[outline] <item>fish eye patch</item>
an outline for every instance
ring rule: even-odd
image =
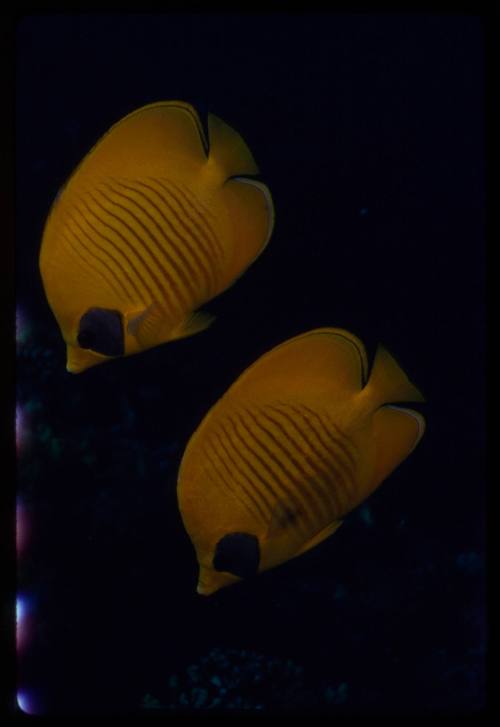
[[[224,536],[218,541],[213,561],[214,570],[228,572],[241,578],[247,578],[257,574],[260,560],[260,552],[258,538],[254,535],[242,532],[234,532]]]
[[[98,353],[110,356],[119,356],[124,355],[124,336],[122,314],[118,311],[101,308],[91,308],[81,317],[77,339],[78,343],[81,348],[93,350]]]

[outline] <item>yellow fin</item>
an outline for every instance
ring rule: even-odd
[[[339,528],[343,521],[335,521],[326,527],[306,542],[295,554],[295,556],[301,555],[317,545],[330,536]]]
[[[173,330],[171,336],[172,340],[189,336],[204,330],[210,326],[215,319],[215,316],[204,311],[195,311],[177,328]]]
[[[379,345],[375,357],[372,370],[367,384],[363,392],[364,396],[368,395],[373,401],[374,410],[383,404],[395,402],[421,402],[425,400],[422,394],[408,378],[395,359],[383,346]]]
[[[225,180],[234,175],[253,175],[259,172],[257,165],[249,148],[239,133],[211,112],[208,116],[208,126],[210,146],[209,153],[209,161],[220,169],[222,175]]]
[[[225,203],[230,216],[232,227],[232,244],[230,248],[230,255],[227,266],[224,272],[224,287],[231,285],[240,277],[249,266],[262,252],[267,245],[271,236],[274,224],[274,208],[271,194],[267,186],[259,181],[243,177],[235,177],[225,182],[222,191]]]
[[[308,394],[331,402],[338,398],[343,399],[361,390],[367,372],[367,359],[365,349],[361,341],[354,335],[342,329],[334,328],[315,329],[290,339],[277,346],[262,356],[243,373],[226,394],[230,396],[250,398],[261,397],[265,400],[275,399],[295,393],[299,395],[306,389]]]
[[[199,166],[206,163],[206,140],[202,125],[196,110],[190,104],[180,101],[165,101],[151,104],[138,109],[129,114],[113,125],[94,146],[80,164],[73,176],[78,172],[97,176],[128,175],[134,176],[163,175],[169,167],[173,158],[189,161]]]
[[[373,435],[375,443],[375,470],[370,487],[371,491],[376,487],[408,456],[417,445],[425,431],[425,419],[421,414],[411,409],[387,405],[377,410],[373,416]]]
[[[142,311],[135,312],[126,316],[127,321],[126,326],[127,333],[131,334],[136,336],[138,332],[140,326],[143,320],[153,311],[156,304],[153,303]]]
[[[171,339],[171,329],[163,311],[158,303],[154,302],[145,309],[130,318],[127,323],[127,332],[135,336],[138,342],[143,350],[157,345]]]

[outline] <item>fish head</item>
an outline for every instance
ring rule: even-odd
[[[217,571],[209,565],[200,565],[197,587],[197,593],[206,596],[211,595],[220,589],[236,583],[242,579],[230,573]]]
[[[138,336],[138,323],[142,323],[154,306],[150,306],[138,314],[135,308],[130,311],[123,312],[117,309],[94,306],[73,317],[74,324],[60,323],[61,330],[70,332],[65,336],[67,345],[67,370],[73,373],[79,373],[93,366],[113,359],[138,353],[159,343],[168,341],[172,337],[169,330],[161,337],[153,337],[149,340]]]
[[[243,580],[248,580],[265,571],[274,568],[296,556],[299,546],[295,534],[273,535],[270,539],[263,533],[260,537],[248,532],[234,532],[226,534],[217,541],[215,547],[211,549],[211,558],[199,558],[199,575],[197,587],[197,592],[202,595],[210,595],[223,588]]]
[[[204,449],[203,431],[198,429],[188,444],[179,469],[177,488],[178,504],[183,523],[194,548],[199,568],[197,592],[203,595],[211,595],[220,589],[252,576],[258,572],[260,560],[259,538],[261,534],[258,521],[242,499],[220,481],[220,472],[200,456]]]
[[[203,595],[210,595],[222,588],[243,580],[254,577],[259,572],[260,558],[259,538],[254,533],[234,531],[227,533],[218,539],[214,547],[210,549],[209,557],[199,556],[199,574],[197,592]]]
[[[120,311],[101,307],[90,307],[83,314],[75,318],[75,323],[71,326],[60,325],[67,343],[67,370],[72,373],[79,373],[93,366],[126,354],[123,317]]]

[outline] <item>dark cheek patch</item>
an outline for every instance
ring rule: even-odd
[[[93,350],[98,353],[110,356],[119,356],[124,355],[124,337],[122,317],[120,312],[112,310],[99,308],[91,308],[81,317],[77,340],[81,348]]]
[[[242,532],[235,532],[226,535],[220,539],[217,545],[213,563],[215,570],[228,572],[241,578],[247,578],[257,574],[260,560],[260,552],[258,538],[254,535]]]

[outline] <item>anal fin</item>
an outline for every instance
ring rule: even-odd
[[[380,484],[411,452],[418,444],[425,430],[425,419],[420,413],[410,409],[391,405],[387,405],[380,408],[373,416],[373,435],[375,442],[376,459],[375,470],[371,485],[372,490]]]
[[[274,209],[271,194],[266,185],[259,181],[244,177],[233,177],[226,181],[221,190],[231,222],[232,228],[230,254],[227,268],[224,272],[224,278],[227,286],[232,284],[255,260],[265,248],[270,239],[274,224]]]
[[[126,317],[126,328],[127,332],[135,337],[142,348],[145,349],[155,346],[170,339],[170,332],[168,322],[165,317],[165,313],[161,307],[157,302],[154,302],[141,311],[135,311]]]

